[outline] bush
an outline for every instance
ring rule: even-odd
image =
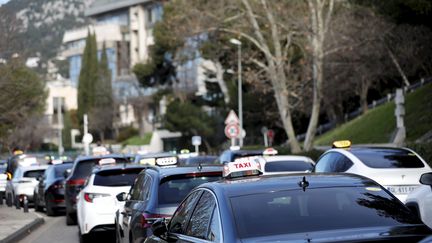
[[[135,128],[131,126],[126,127],[120,128],[118,137],[116,138],[117,142],[121,142],[126,140],[131,137],[135,136],[139,134],[139,131]]]

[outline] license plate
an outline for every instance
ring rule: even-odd
[[[389,186],[388,185],[387,190],[394,194],[408,194],[418,187],[419,186]]]

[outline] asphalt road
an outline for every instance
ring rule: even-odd
[[[67,226],[65,216],[57,216],[51,217],[47,216],[43,213],[38,213],[44,217],[45,223],[36,230],[26,237],[18,243],[45,243],[54,242],[71,243],[75,243],[79,242],[78,231],[78,227],[75,225],[71,226]],[[96,234],[92,235],[92,239],[89,240],[92,242],[115,242],[115,236],[114,232],[103,232]]]

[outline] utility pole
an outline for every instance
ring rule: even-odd
[[[239,146],[243,148],[243,136],[245,135],[243,132],[243,120],[242,91],[242,74],[241,55],[241,48],[242,42],[234,38],[233,38],[229,40],[231,41],[230,42],[238,47],[238,102],[239,122],[240,129],[239,138]]]
[[[84,114],[83,119],[84,126],[83,127],[84,132],[84,136],[87,136],[88,132],[88,118],[87,114]],[[91,143],[84,142],[85,155],[89,156],[89,144]]]
[[[59,97],[57,99],[57,111],[58,129],[58,153],[60,157],[63,154],[64,150],[62,140],[63,119],[62,114],[62,99],[63,98]]]

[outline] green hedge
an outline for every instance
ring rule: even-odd
[[[432,168],[432,142],[428,142],[430,143],[410,143],[406,145],[406,147],[411,149],[418,153]]]

